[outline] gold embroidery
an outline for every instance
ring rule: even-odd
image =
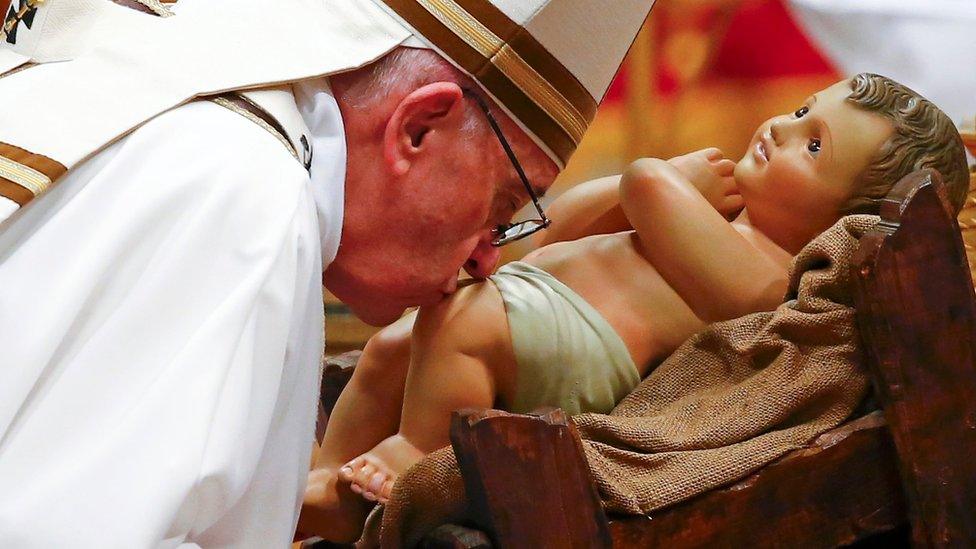
[[[576,144],[580,142],[587,126],[585,118],[574,105],[570,102],[527,62],[490,30],[453,0],[418,0],[418,3],[499,69],[524,93],[551,116]]]
[[[35,9],[46,0],[28,0],[23,4],[22,4],[12,18],[5,22],[2,29],[0,29],[0,39],[6,38],[9,33],[13,30],[30,11]]]
[[[587,128],[586,120],[580,112],[568,101],[546,80],[540,75],[513,50],[506,43],[491,61],[513,80],[519,88],[551,115],[570,136],[576,144],[580,142]]]
[[[278,131],[264,120],[246,109],[239,106],[225,97],[217,96],[209,99],[209,100],[234,112],[246,118],[266,130],[285,146],[289,153],[297,160],[301,162],[296,151],[290,142]],[[253,105],[255,104],[243,96],[238,94],[237,98],[248,102],[249,104]]]
[[[161,17],[169,17],[175,14],[166,6],[161,3],[160,0],[135,0],[150,9],[152,12]]]
[[[39,64],[35,62],[28,61],[1,74],[0,73],[0,78],[4,78],[33,67]]]
[[[36,196],[42,193],[51,183],[51,179],[42,173],[34,169],[4,157],[0,155],[0,176],[27,189]]]

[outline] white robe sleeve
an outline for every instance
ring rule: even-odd
[[[213,104],[197,102],[166,113],[73,170],[56,188],[15,214],[0,232],[0,547],[285,547],[290,542],[305,481],[313,437],[323,332],[320,247],[316,214],[306,172],[269,133],[242,117]]]

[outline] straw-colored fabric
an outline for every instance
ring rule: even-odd
[[[593,307],[574,291],[542,269],[519,260],[505,265],[489,278],[495,284],[504,303],[518,371],[515,394],[508,409],[517,413],[526,413],[544,407],[559,407],[572,416],[584,412],[607,413],[640,383],[640,374],[625,344],[610,324]]]
[[[866,396],[869,380],[862,366],[853,305],[850,261],[859,237],[878,220],[871,216],[851,216],[844,218],[802,250],[793,263],[787,301],[775,311],[759,313],[712,325],[685,342],[608,415],[582,414],[573,418],[582,434],[589,467],[607,509],[623,513],[646,514],[742,478],[844,421]],[[451,448],[445,448],[424,459],[400,477],[383,519],[383,547],[413,546],[428,530],[441,523],[462,520],[466,510],[463,485]]]

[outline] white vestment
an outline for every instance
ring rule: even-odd
[[[57,185],[14,215],[0,232],[0,547],[285,547],[291,539],[307,474],[314,427],[323,342],[321,272],[337,253],[342,212],[345,148],[340,114],[324,79],[295,84],[299,110],[312,136],[312,177],[273,135],[239,114],[207,101],[192,102],[163,114],[69,171]]]

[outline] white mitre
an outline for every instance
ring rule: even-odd
[[[233,90],[259,89],[355,69],[379,58],[416,35],[474,78],[560,166],[564,166],[585,132],[618,67],[655,0],[289,0],[181,0],[175,14],[160,0],[12,0],[5,24],[4,46],[0,55],[0,194],[22,205],[44,191],[66,171],[158,114],[188,101]]]

